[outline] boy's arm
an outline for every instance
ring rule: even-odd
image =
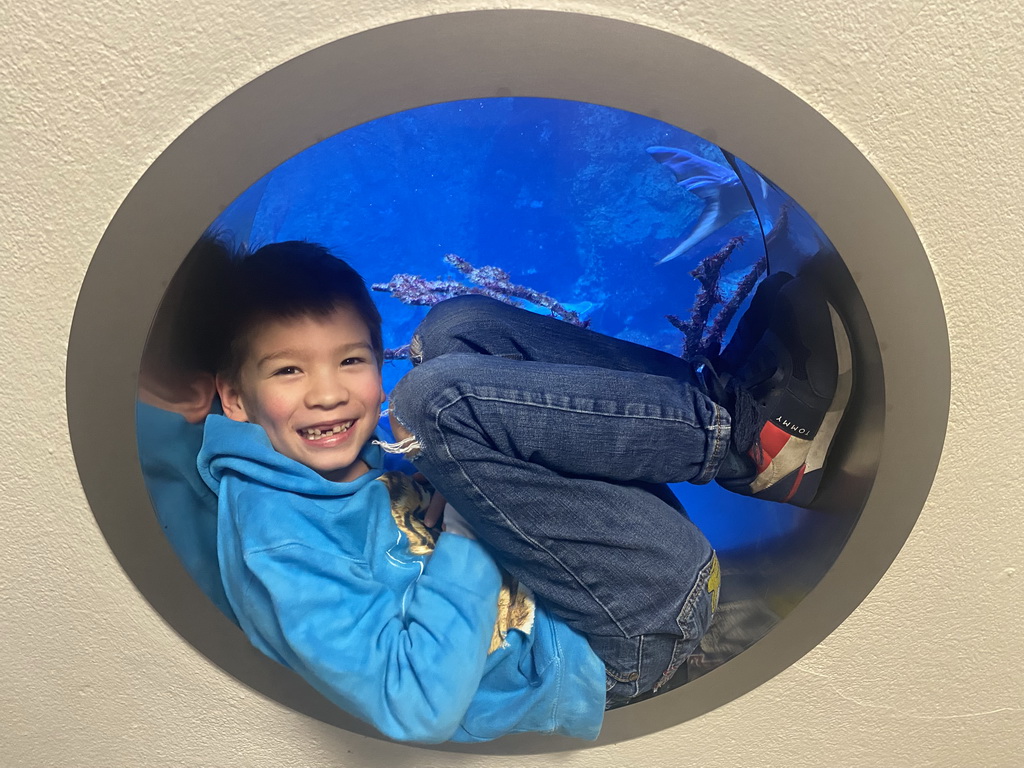
[[[279,508],[271,511],[280,525],[282,512],[289,517],[290,543],[244,555],[244,573],[224,574],[243,628],[255,646],[295,670],[330,700],[395,739],[434,742],[445,741],[456,731],[480,683],[496,614],[501,578],[496,565],[476,541],[443,534],[420,576],[402,596],[375,580],[364,562],[334,551],[327,551],[305,544],[322,539],[322,531],[301,532],[304,517]]]

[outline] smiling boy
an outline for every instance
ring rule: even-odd
[[[253,422],[263,427],[274,449],[334,482],[350,482],[371,469],[359,456],[376,429],[381,406],[386,400],[378,363],[381,353],[375,346],[368,327],[354,307],[339,305],[323,317],[309,316],[261,320],[248,334],[247,345],[239,371],[218,377],[218,387],[225,415],[236,421]]]
[[[477,741],[526,730],[595,738],[605,707],[627,703],[667,685],[706,632],[717,604],[721,575],[716,554],[664,483],[717,481],[741,493],[791,499],[806,472],[774,469],[757,435],[793,411],[801,414],[810,436],[800,439],[798,460],[828,452],[835,430],[822,424],[838,407],[836,329],[830,308],[811,281],[781,274],[761,287],[724,357],[735,351],[734,374],[696,371],[689,361],[476,296],[437,305],[420,326],[411,346],[416,367],[396,386],[392,404],[400,443],[373,439],[382,402],[380,317],[359,275],[320,246],[294,242],[266,246],[236,264],[229,351],[216,381],[226,416],[208,417],[198,469],[218,498],[218,553],[225,592],[240,625],[256,648],[293,669],[335,703],[395,739]],[[423,523],[431,495],[404,475],[383,471],[383,450],[407,454],[468,520],[473,529],[433,536]],[[501,573],[490,554],[544,599],[534,605],[515,580]]]
[[[208,416],[198,468],[218,499],[217,546],[220,571],[227,598],[249,640],[266,655],[297,672],[331,701],[394,739],[430,742],[484,740],[515,732],[540,731],[593,739],[599,733],[605,704],[603,667],[582,636],[548,613],[502,572],[479,542],[465,536],[428,530],[421,521],[431,499],[428,491],[403,474],[384,471],[382,449],[373,441],[383,401],[380,317],[359,274],[321,247],[301,241],[267,245],[233,265],[227,350],[216,381],[225,416]]]

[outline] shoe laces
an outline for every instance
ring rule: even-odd
[[[727,373],[717,373],[712,362],[705,356],[696,357],[692,362],[700,390],[710,399],[728,412],[731,422],[731,441],[735,450],[743,455],[760,448],[759,443],[760,431],[763,419],[761,406],[746,388],[742,386],[737,378]]]

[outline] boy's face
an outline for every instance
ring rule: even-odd
[[[365,473],[369,467],[357,457],[377,426],[380,408],[386,397],[366,324],[352,308],[341,306],[327,316],[266,321],[252,332],[248,352],[235,384],[218,378],[218,388],[226,416],[234,420],[257,423],[265,429],[275,450],[317,471],[329,480],[347,482]]]

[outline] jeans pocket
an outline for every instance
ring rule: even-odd
[[[698,579],[683,605],[676,620],[680,635],[675,642],[670,663],[661,677],[653,688],[654,693],[668,683],[697,647],[710,626],[718,606],[721,577],[720,565],[716,554],[712,552],[711,557],[706,565],[699,571]]]
[[[639,682],[640,675],[638,671],[620,672],[606,666],[606,708],[628,703],[634,699],[641,693]]]
[[[644,655],[644,637],[628,638],[611,638],[592,639],[592,645],[599,656],[605,660],[606,682],[606,699],[609,705],[627,702],[641,693],[641,674]]]

